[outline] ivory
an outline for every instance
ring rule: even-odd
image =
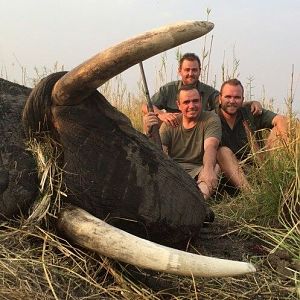
[[[235,276],[255,272],[255,267],[250,263],[229,260],[210,257],[194,254],[163,246],[153,242],[140,238],[114,227],[95,217],[80,208],[74,207],[63,209],[59,217],[58,228],[65,234],[67,238],[72,240],[81,246],[94,251],[102,255],[130,264],[146,269],[186,276],[203,277],[220,277]]]
[[[200,37],[212,30],[214,26],[213,23],[205,21],[184,21],[155,29],[127,40],[109,48],[99,53],[72,70],[65,75],[57,82],[53,90],[52,97],[56,104],[63,105],[79,103],[83,99],[92,91],[96,89],[113,77],[134,65],[140,62],[164,51]]]

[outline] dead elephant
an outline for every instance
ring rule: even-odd
[[[242,262],[232,262],[200,256],[165,247],[151,242],[149,240],[171,246],[177,241],[186,239],[198,233],[202,226],[207,210],[206,206],[195,182],[175,163],[167,157],[143,135],[133,128],[128,118],[116,110],[96,89],[111,78],[137,63],[161,52],[206,34],[214,26],[207,22],[183,22],[151,31],[121,43],[98,54],[69,72],[54,73],[42,80],[33,90],[26,103],[23,114],[23,124],[28,138],[36,138],[41,144],[46,133],[53,138],[55,147],[59,147],[62,152],[60,163],[64,170],[63,180],[68,190],[68,196],[64,201],[72,204],[72,208],[66,208],[60,215],[58,226],[70,239],[83,246],[108,256],[146,268],[178,274],[200,276],[226,276],[254,271],[253,266]],[[141,239],[136,236],[148,239]]]
[[[0,143],[0,216],[9,218],[15,215],[21,210],[26,210],[32,203],[38,192],[38,183],[35,164],[33,159],[29,152],[25,150],[23,142],[25,138],[21,122],[22,112],[25,102],[31,91],[29,88],[1,79],[0,80]]]

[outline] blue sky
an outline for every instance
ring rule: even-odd
[[[291,80],[292,65],[294,69],[295,108],[299,113],[300,107],[300,0],[271,1],[217,0],[210,1],[172,0],[149,1],[127,0],[101,1],[91,0],[81,1],[77,0],[0,0],[0,76],[13,81],[24,82],[22,70],[26,70],[26,84],[30,84],[29,78],[36,77],[35,67],[41,72],[43,68],[53,69],[54,64],[63,65],[66,70],[73,68],[93,55],[110,46],[132,36],[157,27],[182,20],[207,20],[207,9],[211,10],[209,19],[216,26],[208,37],[209,42],[213,34],[213,44],[211,58],[209,83],[215,80],[218,88],[221,83],[221,68],[223,61],[230,71],[232,69],[233,53],[239,62],[238,72],[239,78],[245,85],[252,77],[254,98],[260,100],[264,94],[267,99],[273,98],[275,107],[280,109],[284,107],[284,99],[288,96]],[[150,91],[154,92],[157,87],[155,83],[157,77],[156,72],[161,62],[161,54],[144,63]],[[137,91],[140,78],[139,68],[135,66],[124,73],[123,77],[131,92]],[[176,79],[176,48],[166,52],[169,78]],[[180,52],[195,52],[201,56],[204,38],[180,46]]]

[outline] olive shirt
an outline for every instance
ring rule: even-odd
[[[209,137],[214,137],[221,141],[221,132],[222,132],[220,119],[216,113],[203,111],[200,115],[197,124],[193,128],[185,129],[182,124],[182,114],[179,118],[180,125],[176,127],[172,127],[164,123],[160,126],[160,133],[162,145],[167,147],[169,157],[181,165],[186,172],[188,172],[194,179],[199,173],[200,169],[203,164],[204,146],[204,140]]]
[[[233,152],[239,160],[246,159],[247,155],[251,153],[251,148],[248,142],[247,133],[243,123],[244,119],[246,121],[251,131],[254,132],[258,130],[265,129],[269,128],[269,129],[273,128],[272,122],[274,117],[276,116],[276,113],[265,109],[263,109],[261,115],[253,116],[250,107],[247,106],[240,109],[237,116],[233,129],[231,129],[224,118],[221,110],[219,110],[219,115],[221,120],[222,126],[222,136],[221,145],[229,147]]]
[[[160,88],[158,92],[153,95],[151,99],[152,104],[160,109],[164,109],[168,112],[180,112],[178,108],[176,103],[178,90],[180,89],[183,84],[182,81],[173,81],[168,83]],[[197,80],[196,87],[199,93],[202,98],[202,104],[203,110],[210,111],[215,109],[218,104],[218,100],[219,92],[212,87],[201,82]]]

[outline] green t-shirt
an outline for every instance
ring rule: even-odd
[[[176,102],[177,93],[182,85],[182,81],[175,81],[168,83],[160,88],[158,92],[153,95],[151,99],[152,104],[156,106],[160,109],[164,109],[168,112],[179,112]],[[218,104],[218,100],[219,92],[212,87],[203,83],[198,80],[196,86],[202,98],[202,104],[203,110],[210,111],[215,109]]]
[[[199,117],[199,120],[194,128],[185,129],[182,124],[182,114],[180,117],[180,125],[174,128],[164,123],[161,126],[160,133],[162,144],[167,147],[169,156],[175,161],[181,165],[185,171],[189,173],[194,178],[199,172],[200,168],[203,164],[204,146],[204,140],[209,137],[214,137],[221,140],[221,134],[222,132],[220,119],[216,113],[203,111]]]

